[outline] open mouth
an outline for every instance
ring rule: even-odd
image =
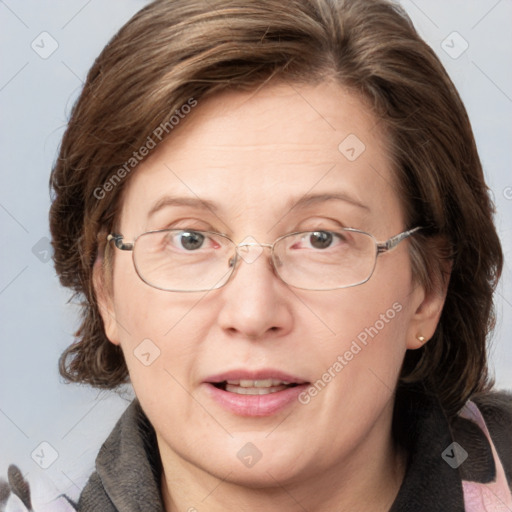
[[[298,403],[297,396],[310,384],[301,378],[278,370],[270,368],[252,371],[244,369],[237,369],[211,376],[204,381],[210,397],[219,405],[229,412],[238,416],[249,417],[259,417],[270,416]]]
[[[221,390],[242,395],[264,395],[279,392],[296,386],[299,384],[280,380],[272,379],[249,380],[245,379],[241,380],[227,380],[215,383],[212,383],[214,387]]]

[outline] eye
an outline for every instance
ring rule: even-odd
[[[341,234],[329,231],[316,231],[306,232],[302,234],[298,245],[294,245],[296,249],[302,248],[303,249],[313,249],[321,251],[324,250],[337,247],[346,242],[347,242],[346,238]]]
[[[333,233],[325,231],[317,231],[311,232],[308,236],[308,241],[311,246],[316,249],[325,249],[331,246],[332,242],[333,244],[334,237]]]
[[[199,249],[203,246],[206,236],[196,231],[185,231],[174,235],[172,238],[172,241],[175,246],[182,248],[188,251],[194,251]]]
[[[293,238],[289,240],[292,244],[288,248],[298,250],[303,249],[307,250],[308,249],[318,251],[324,251],[327,249],[334,248],[347,241],[343,235],[329,231],[317,231],[312,231],[300,233],[298,238]]]

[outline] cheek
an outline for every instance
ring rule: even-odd
[[[320,430],[327,441],[317,449],[326,461],[347,453],[350,447],[357,446],[365,439],[370,439],[383,424],[380,420],[386,411],[391,414],[392,401],[399,373],[405,353],[405,342],[403,338],[404,310],[401,304],[390,297],[383,301],[365,306],[352,294],[352,301],[339,302],[338,323],[331,323],[337,335],[325,338],[315,347],[310,347],[308,356],[315,368],[315,378],[307,390],[302,393],[299,399],[310,422],[306,436],[313,438]],[[352,303],[357,302],[360,308]]]
[[[210,327],[209,311],[199,308],[203,294],[186,294],[161,291],[146,285],[129,266],[118,265],[114,278],[114,309],[120,343],[136,394],[143,401],[149,402],[156,401],[164,395],[173,397],[180,396],[178,382],[187,386],[195,359]],[[195,314],[197,309],[201,309],[201,315]]]
[[[371,340],[379,341],[379,346],[396,339],[397,343],[402,342],[410,314],[408,310],[408,296],[411,290],[407,279],[395,279],[392,287],[389,283],[393,281],[388,278],[387,282],[382,282],[378,275],[374,275],[370,281],[360,286],[318,294],[304,294],[300,297],[300,301],[304,306],[300,315],[302,328],[311,330],[314,324],[319,338],[324,340],[323,345],[339,348],[349,348],[350,342],[355,340],[363,347],[369,347]]]
[[[369,295],[362,289],[343,290],[338,293],[338,301],[334,296],[330,303],[322,307],[318,304],[308,304],[311,311],[318,311],[324,325],[324,336],[312,336],[308,339],[317,338],[317,345],[310,347],[317,354],[312,360],[317,361],[317,371],[322,372],[341,374],[359,379],[368,377],[373,369],[386,377],[385,381],[392,383],[396,373],[401,364],[405,351],[405,334],[407,322],[407,310],[403,303],[403,295],[387,292],[381,297],[376,297],[373,293]],[[309,322],[304,322],[304,330],[310,329]],[[324,379],[329,380],[327,374]]]
[[[315,362],[317,382],[303,398],[304,402],[308,401],[321,403],[324,411],[340,419],[348,411],[360,411],[362,417],[368,418],[377,413],[393,394],[406,350],[406,333],[410,318],[408,300],[411,290],[408,261],[398,257],[396,262],[382,259],[380,267],[368,282],[360,286],[327,293],[323,295],[309,295],[302,297],[309,312],[311,322],[303,321],[303,329],[308,331],[315,317],[319,317],[323,335],[317,337],[318,344],[310,346],[311,360]]]
[[[189,314],[200,301],[203,294],[195,293],[183,293],[162,291],[152,287],[143,282],[136,273],[130,257],[122,261],[116,261],[116,266],[114,272],[114,304],[115,316],[119,327],[121,344],[127,346],[139,343],[145,338],[153,339],[162,341],[171,338],[173,331],[180,328],[189,318]]]

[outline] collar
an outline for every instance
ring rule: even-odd
[[[136,398],[128,407],[101,448],[96,460],[96,471],[90,478],[81,494],[78,506],[78,511],[125,512],[164,512],[160,491],[161,464],[155,432]]]
[[[397,392],[393,430],[397,441],[405,448],[408,454],[408,465],[404,479],[390,512],[406,512],[410,511],[435,512],[443,511],[464,512],[464,502],[461,478],[459,470],[448,463],[446,454],[450,455],[450,447],[453,447],[454,437],[447,418],[437,398],[420,389],[412,387],[400,387]]]

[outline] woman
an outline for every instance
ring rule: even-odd
[[[384,0],[209,1],[161,0],[148,5],[120,30],[95,62],[72,114],[51,179],[55,196],[50,215],[56,268],[62,282],[84,298],[84,317],[75,342],[61,358],[61,373],[70,380],[110,389],[130,380],[137,396],[101,449],[95,470],[76,507],[80,511],[283,510],[459,511],[512,506],[511,398],[492,391],[487,375],[486,336],[493,323],[492,295],[502,267],[501,247],[492,222],[492,209],[466,110],[443,67],[400,9]]]

